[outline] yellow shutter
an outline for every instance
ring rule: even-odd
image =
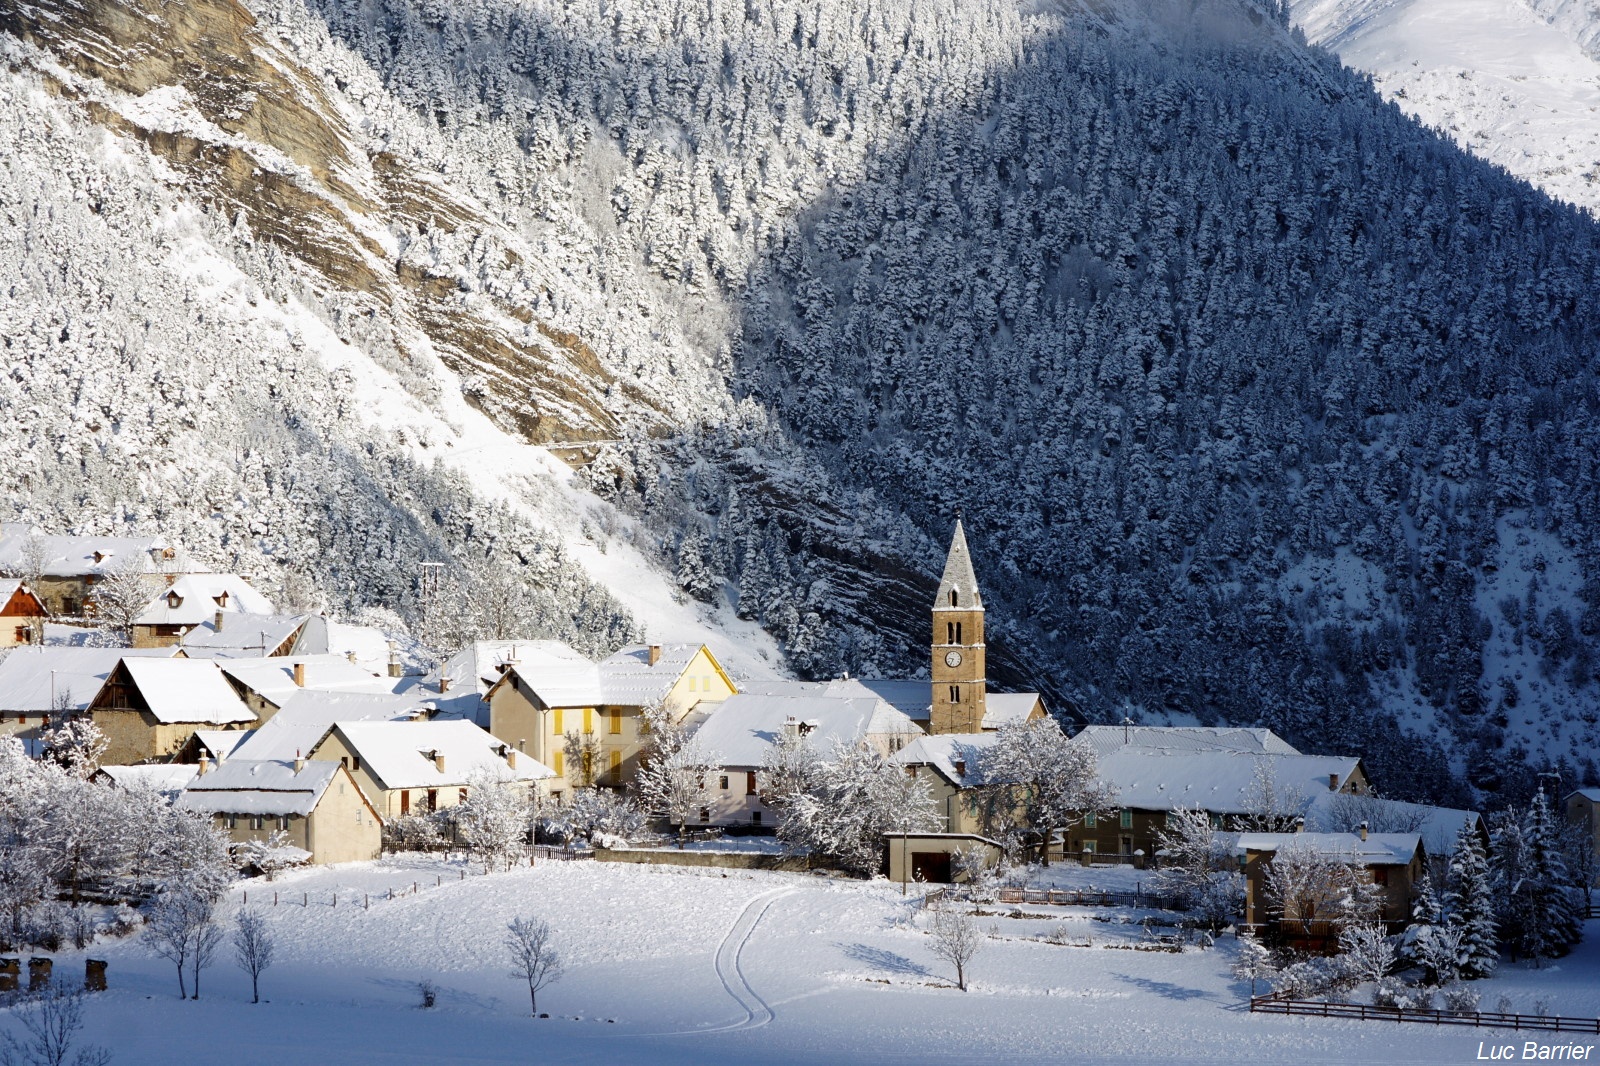
[[[618,708],[613,708],[610,713],[609,732],[612,734],[620,734],[622,731],[621,727],[622,723],[622,711]]]
[[[553,732],[557,735],[563,734],[563,709],[556,707],[553,711]]]
[[[593,708],[583,708],[583,732],[588,733],[593,732]]]
[[[553,769],[558,776],[564,775],[564,751],[557,750],[553,754]]]
[[[622,760],[622,753],[618,750],[614,750],[610,752],[610,768],[614,775],[620,773]]]

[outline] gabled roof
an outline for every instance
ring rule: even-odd
[[[892,756],[896,761],[908,766],[930,766],[956,788],[965,788],[970,783],[975,783],[978,758],[999,739],[994,731],[969,734],[945,734],[920,736]]]
[[[1153,753],[1165,752],[1227,751],[1247,753],[1297,755],[1301,753],[1268,729],[1224,727],[1165,727],[1134,725],[1087,725],[1072,738],[1074,743],[1093,747],[1098,757],[1123,749],[1142,749]]]
[[[293,759],[296,755],[308,756],[336,722],[400,722],[414,725],[413,719],[426,714],[428,703],[418,698],[425,693],[389,694],[326,692],[307,689],[291,697],[235,751],[236,757],[252,759]]]
[[[835,743],[856,744],[871,735],[921,735],[921,730],[912,720],[876,695],[849,687],[836,694],[815,691],[817,684],[792,682],[793,695],[774,692],[785,683],[766,683],[764,693],[738,693],[722,702],[693,735],[701,750],[721,756],[723,766],[752,768],[761,766],[770,747],[778,740],[789,718],[797,721],[816,750],[825,754]]]
[[[526,693],[547,708],[592,707],[603,703],[598,666],[588,662],[574,663],[561,662],[547,665],[512,664],[489,691],[507,683]]]
[[[1580,796],[1594,803],[1600,804],[1600,788],[1583,788],[1572,791],[1566,798],[1570,799],[1574,796]]]
[[[267,656],[293,638],[290,653],[326,653],[325,629],[320,647],[309,647],[303,637],[313,635],[306,632],[318,616],[238,613],[226,616],[219,631],[212,619],[196,625],[184,638],[181,645],[184,654],[191,658],[230,658],[243,657],[258,658]]]
[[[1011,693],[985,692],[985,712],[981,725],[984,730],[997,730],[1007,724],[1027,721],[1041,699],[1040,694],[1035,692]]]
[[[31,597],[36,609],[43,611],[43,605],[36,594],[24,584],[20,578],[0,578],[0,611],[9,605],[11,600],[20,592],[24,594],[24,602]]]
[[[61,698],[69,710],[82,711],[87,707],[117,664],[125,658],[172,658],[176,651],[171,648],[144,649],[40,646],[27,646],[14,649],[0,663],[0,712],[48,713],[54,710],[53,699]]]
[[[525,754],[517,753],[515,770],[509,766],[506,755],[507,745],[471,722],[456,720],[412,723],[392,722],[338,722],[331,731],[362,763],[362,767],[387,789],[460,786],[481,772],[519,781],[536,781],[556,776],[552,770]],[[444,771],[440,771],[432,752],[444,757]]]
[[[1360,768],[1360,759],[1346,756],[1260,755],[1234,751],[1156,751],[1140,748],[1123,748],[1097,756],[1099,778],[1116,789],[1116,803],[1123,807],[1151,810],[1169,810],[1181,807],[1197,807],[1216,814],[1247,814],[1258,761],[1270,767],[1280,795],[1298,789],[1304,803],[1328,787],[1329,774],[1336,774],[1340,787]]]
[[[302,691],[358,692],[386,695],[392,693],[393,679],[377,676],[337,654],[219,660],[223,672],[240,686],[279,707]],[[295,685],[294,670],[296,664],[302,667],[305,680],[304,686]]]
[[[427,681],[437,690],[437,682],[441,674],[448,679],[453,690],[474,685],[478,695],[484,695],[503,674],[502,667],[512,662],[525,667],[534,675],[540,668],[576,665],[593,665],[583,655],[561,642],[550,640],[495,640],[474,642],[459,650],[428,676]]]
[[[1233,838],[1233,853],[1259,852],[1276,853],[1290,848],[1302,849],[1331,858],[1352,858],[1364,865],[1406,865],[1415,857],[1422,843],[1419,834],[1370,834],[1364,842],[1357,833],[1297,833],[1258,833],[1216,834],[1225,847],[1229,838]]]
[[[912,719],[920,723],[926,723],[930,720],[931,708],[931,682],[922,680],[875,679],[854,679],[855,684],[885,700]],[[753,690],[754,686],[747,683],[746,690]]]
[[[653,645],[630,645],[619,650],[598,663],[603,703],[624,706],[648,706],[663,699],[684,674],[698,654],[704,650],[715,669],[730,689],[737,690],[706,645],[697,642]],[[654,666],[650,662],[651,647],[659,648],[659,656]]]
[[[199,772],[196,764],[169,763],[126,766],[112,765],[99,767],[95,774],[103,775],[106,780],[122,788],[147,788],[172,798],[184,788]]]
[[[180,808],[214,814],[241,814],[271,816],[310,815],[326,790],[343,768],[336,762],[306,762],[298,772],[291,761],[235,759],[226,761],[208,773],[194,777],[174,804]]]
[[[215,662],[180,658],[155,659],[124,656],[121,665],[157,720],[163,723],[200,723],[223,724],[255,721],[257,716],[242,702]]]
[[[135,621],[135,625],[176,625],[195,626],[213,619],[218,611],[270,616],[274,609],[270,601],[237,574],[189,574],[177,578],[172,585],[154,597]]]
[[[40,536],[45,564],[41,573],[51,577],[77,577],[102,574],[114,569],[130,556],[141,561],[151,573],[186,573],[204,570],[184,550],[160,537],[123,537],[44,534]],[[0,523],[0,568],[15,571],[22,567],[30,540],[36,535],[33,528],[24,523]]]
[[[983,606],[962,523],[958,517],[951,542],[933,610],[981,610]],[[951,603],[951,592],[956,592],[955,603]]]

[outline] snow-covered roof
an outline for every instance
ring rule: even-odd
[[[223,759],[231,756],[254,734],[254,730],[195,730],[194,737],[198,744],[214,759]]]
[[[1574,796],[1580,796],[1593,803],[1600,804],[1600,788],[1581,788],[1573,791],[1567,798]]]
[[[1355,828],[1348,823],[1353,812],[1370,816],[1375,828],[1387,821],[1389,829],[1401,826],[1413,828],[1431,854],[1449,854],[1463,827],[1476,829],[1482,825],[1482,816],[1473,811],[1411,803],[1372,796],[1352,796],[1323,790],[1313,796],[1304,813],[1307,829],[1322,832],[1347,832]]]
[[[143,649],[41,646],[24,646],[12,650],[0,663],[0,712],[48,713],[54,710],[54,698],[61,698],[70,710],[82,711],[88,706],[118,662],[125,658],[170,658],[176,653],[173,648]]]
[[[363,769],[379,780],[386,789],[464,785],[479,772],[530,782],[556,776],[552,770],[525,754],[516,753],[514,770],[508,763],[506,744],[469,721],[403,722],[338,722],[332,730],[361,761]],[[439,769],[434,755],[443,756],[444,770]]]
[[[693,660],[706,645],[698,643],[626,646],[598,663],[603,703],[626,706],[647,706],[663,699],[682,676]],[[652,666],[650,659],[652,646],[660,650],[657,661]]]
[[[194,626],[213,619],[218,611],[270,616],[274,610],[272,603],[237,574],[189,574],[177,578],[172,585],[155,596],[135,621],[135,625],[175,625]]]
[[[957,519],[949,551],[934,605],[934,610],[973,610],[982,609],[982,603],[961,520]],[[955,592],[955,603],[951,602],[951,592]]]
[[[214,661],[174,658],[163,659],[124,657],[123,665],[155,718],[162,723],[199,723],[224,724],[255,721],[257,717],[242,701]]]
[[[184,550],[159,537],[136,537],[84,536],[40,534],[44,564],[42,574],[52,577],[76,577],[102,574],[117,567],[128,557],[139,558],[150,572],[186,573],[204,570]],[[24,567],[29,542],[38,533],[26,523],[0,523],[0,568],[16,571]]]
[[[340,656],[374,674],[387,675],[390,658],[390,637],[377,627],[328,621],[326,625],[328,653]]]
[[[998,734],[991,732],[968,734],[947,734],[922,736],[912,741],[892,757],[906,766],[930,766],[952,784],[959,788],[967,786],[969,776],[975,773],[978,756],[998,740]]]
[[[985,692],[985,712],[982,723],[982,728],[996,730],[1007,724],[1027,721],[1041,698],[1037,692],[1009,693]]]
[[[1208,727],[1166,727],[1131,725],[1087,725],[1073,737],[1074,743],[1093,747],[1098,757],[1125,748],[1140,748],[1155,751],[1226,751],[1281,755],[1297,755],[1301,753],[1270,730],[1262,728]]]
[[[170,763],[127,766],[113,765],[101,766],[97,772],[116,785],[125,788],[146,788],[170,796],[180,792],[199,772],[196,764]]]
[[[238,684],[279,707],[302,691],[308,690],[388,694],[392,693],[393,679],[378,676],[340,656],[332,654],[220,660],[219,664],[225,673]],[[297,664],[303,668],[305,685],[296,685],[293,670]]]
[[[916,722],[925,723],[931,719],[931,682],[922,680],[876,679],[855,679],[856,684],[883,699]],[[749,691],[753,687],[747,684],[741,687]]]
[[[292,759],[297,755],[308,756],[336,722],[410,722],[426,713],[427,705],[418,692],[404,695],[315,691],[307,689],[292,696],[236,750],[235,756],[250,759]]]
[[[503,665],[514,662],[536,673],[538,667],[578,664],[592,665],[583,655],[561,642],[549,640],[494,640],[474,642],[460,649],[428,676],[427,681],[437,690],[437,681],[442,673],[457,688],[467,685],[467,679],[475,679],[477,693],[481,696],[501,677]]]
[[[1301,849],[1332,858],[1353,858],[1364,865],[1406,865],[1416,854],[1422,840],[1417,833],[1391,834],[1369,834],[1365,841],[1356,833],[1334,833],[1303,832],[1299,833],[1257,833],[1217,834],[1225,846],[1228,839],[1233,838],[1233,851],[1235,855],[1250,852],[1276,853],[1290,848]]]
[[[792,682],[794,695],[771,691],[784,683],[767,683],[765,693],[738,693],[722,702],[695,732],[695,740],[704,751],[718,754],[724,766],[750,768],[759,767],[791,718],[799,722],[806,737],[817,751],[825,753],[836,743],[856,744],[871,735],[922,735],[922,731],[911,719],[872,693],[846,687],[831,694],[823,682],[820,694],[815,683]]]
[[[1117,789],[1116,802],[1123,807],[1153,810],[1169,810],[1180,807],[1197,807],[1215,813],[1248,813],[1249,799],[1258,763],[1270,767],[1280,796],[1298,790],[1303,804],[1320,791],[1328,792],[1329,775],[1336,775],[1340,788],[1359,768],[1359,758],[1343,756],[1263,755],[1234,751],[1163,751],[1134,747],[1114,750],[1098,757],[1098,773],[1101,780]]]
[[[14,596],[20,591],[25,591],[38,603],[38,598],[31,589],[28,589],[20,578],[0,578],[0,609],[6,607]]]
[[[301,627],[307,627],[316,616],[237,613],[225,616],[221,630],[217,629],[214,618],[196,625],[184,638],[181,645],[185,654],[192,658],[262,657],[268,655],[293,637],[305,637]],[[319,647],[302,646],[306,641],[298,638],[290,650],[296,653],[313,654],[326,652],[325,627],[318,627],[324,637]]]
[[[232,759],[224,762],[208,773],[194,777],[175,803],[180,808],[214,814],[237,814],[270,816],[309,815],[342,767],[336,762],[305,762],[297,772],[292,761],[276,760]]]
[[[517,687],[530,693],[546,707],[594,707],[605,702],[602,695],[599,668],[593,663],[560,663],[538,665],[517,663],[507,667],[506,676],[512,676]]]

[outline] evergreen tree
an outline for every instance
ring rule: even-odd
[[[1451,923],[1462,930],[1460,974],[1463,978],[1476,979],[1490,976],[1498,965],[1499,950],[1495,878],[1480,838],[1470,825],[1464,825],[1457,837],[1449,866],[1444,907]]]

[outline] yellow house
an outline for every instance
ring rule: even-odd
[[[177,807],[209,814],[234,843],[268,839],[277,831],[286,832],[289,844],[308,852],[310,863],[323,864],[376,859],[381,852],[381,824],[377,811],[343,766],[330,762],[239,759],[226,761],[212,770],[206,760],[176,800]]]
[[[46,611],[42,601],[19,579],[0,579],[0,649],[42,643]]]
[[[507,663],[501,676],[488,690],[491,734],[552,768],[558,779],[550,784],[552,797],[560,801],[565,789],[593,785],[620,788],[634,779],[642,746],[645,710],[661,705],[674,723],[694,712],[711,709],[738,691],[709,648],[700,643],[628,646],[596,664],[561,660],[514,661]],[[569,732],[577,735],[586,751],[581,765],[569,766],[565,749]]]
[[[109,742],[102,761],[109,764],[128,764],[176,757],[199,728],[240,729],[254,726],[257,716],[242,702],[215,662],[204,659],[123,657],[87,706],[88,712]]]
[[[373,804],[383,820],[429,812],[465,801],[473,782],[484,776],[520,782],[533,792],[555,775],[549,768],[499,740],[475,724],[461,720],[407,722],[337,722],[313,748],[309,757],[316,762],[336,763],[345,768]]]

